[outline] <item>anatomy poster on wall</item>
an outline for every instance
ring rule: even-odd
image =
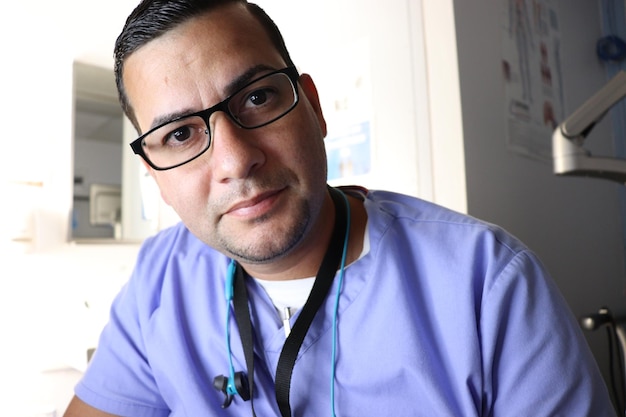
[[[560,54],[559,15],[554,0],[503,0],[503,20],[502,71],[504,80],[506,104],[505,108],[507,144],[510,150],[541,160],[551,161],[551,141],[552,133],[563,116],[563,99]]]

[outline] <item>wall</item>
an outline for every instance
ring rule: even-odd
[[[128,277],[137,252],[137,245],[71,245],[67,242],[72,201],[72,65],[77,56],[62,20],[51,18],[59,7],[66,16],[73,8],[42,1],[25,3],[14,2],[3,5],[3,14],[13,17],[0,26],[3,64],[0,68],[0,82],[4,106],[0,114],[0,123],[4,128],[3,157],[0,166],[0,298],[0,414],[4,416],[60,416],[71,397],[75,384],[86,364],[86,348],[95,344],[113,296]],[[89,29],[82,26],[81,39],[96,45],[89,36],[90,28],[100,25],[91,18],[77,19],[73,13],[71,19],[89,23]],[[93,16],[95,5],[79,2],[90,8],[82,16]],[[110,57],[110,41],[105,52]]]
[[[455,1],[454,5],[460,81],[467,189],[468,214],[500,224],[519,237],[538,253],[555,279],[576,316],[595,312],[603,305],[609,306],[616,315],[626,315],[624,249],[621,233],[622,214],[619,207],[618,192],[622,186],[606,180],[553,176],[551,164],[524,157],[507,149],[505,135],[506,127],[502,109],[506,106],[501,68],[502,48],[502,9],[504,2],[499,0]],[[558,6],[562,45],[562,61],[566,116],[606,83],[604,69],[595,57],[595,42],[600,36],[599,2],[586,0],[561,0],[556,2]],[[612,155],[610,133],[606,122],[596,127],[586,143],[597,155]],[[594,352],[606,375],[608,354],[604,331],[586,335]]]
[[[66,236],[71,202],[71,162],[72,158],[71,137],[72,128],[71,121],[72,62],[70,52],[55,46],[63,43],[63,38],[53,31],[49,31],[49,36],[36,40],[27,34],[17,42],[2,42],[3,64],[0,70],[0,80],[4,104],[0,117],[0,123],[7,128],[8,135],[11,139],[5,144],[0,172],[0,193],[4,201],[12,201],[12,205],[3,204],[0,208],[0,234],[8,233],[14,224],[22,224],[29,230],[25,238],[32,239],[37,232],[41,246],[50,242]],[[46,230],[34,231],[35,218],[32,212],[33,207],[38,208],[38,218],[53,221]],[[0,27],[0,39],[15,39],[15,33],[11,32],[12,21]],[[29,194],[33,202],[29,210],[19,206],[24,200],[24,194]],[[34,18],[30,23],[47,32],[49,24]]]

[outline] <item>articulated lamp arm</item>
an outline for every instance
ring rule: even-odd
[[[626,185],[626,160],[616,158],[594,157],[582,146],[586,137],[593,128],[605,115],[609,109],[626,96],[626,71],[621,71],[610,80],[605,86],[588,100],[555,129],[552,138],[553,162],[555,174],[560,175],[597,177],[617,181]]]

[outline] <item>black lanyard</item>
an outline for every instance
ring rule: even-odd
[[[291,417],[289,398],[291,379],[296,358],[308,330],[316,314],[326,297],[331,287],[343,253],[344,242],[346,238],[347,202],[340,191],[329,186],[330,193],[335,207],[335,223],[330,242],[317,274],[310,294],[286,340],[280,355],[276,371],[275,386],[276,398],[282,417]],[[254,370],[253,333],[248,302],[248,297],[243,269],[237,262],[234,284],[233,303],[247,367],[252,415],[256,416],[253,404]]]

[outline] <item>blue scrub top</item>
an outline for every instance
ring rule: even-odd
[[[370,251],[346,269],[339,302],[334,406],[337,417],[366,416],[614,416],[607,391],[579,327],[555,285],[535,255],[502,229],[418,199],[383,191],[369,191],[366,197]],[[121,416],[150,417],[251,416],[250,403],[237,397],[228,409],[221,409],[224,395],[212,388],[214,376],[228,374],[228,359],[224,336],[225,315],[224,284],[228,259],[199,241],[181,223],[144,242],[134,273],[113,304],[111,315],[89,368],[76,389],[77,396],[94,407]],[[293,417],[330,417],[331,351],[335,283],[308,331],[294,368],[290,395]],[[259,417],[280,416],[275,399],[273,378],[285,337],[281,321],[270,299],[257,282],[248,280],[251,313],[255,336],[255,410]],[[247,371],[235,321],[231,319],[231,341],[235,371]]]

